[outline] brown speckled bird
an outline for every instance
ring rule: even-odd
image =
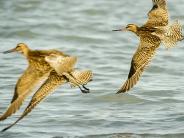
[[[15,88],[15,93],[19,94],[16,96],[7,110],[0,118],[2,120],[6,119],[9,116],[18,110],[25,98],[28,96],[32,89],[38,82],[39,84],[39,80],[43,80],[43,76],[47,79],[46,80],[36,92],[32,98],[31,102],[30,103],[27,107],[22,115],[16,122],[1,131],[5,131],[10,128],[14,125],[30,112],[37,104],[56,88],[61,85],[68,82],[73,86],[78,86],[83,93],[89,93],[89,89],[84,86],[85,85],[90,81],[92,80],[92,72],[90,71],[78,71],[74,69],[73,70],[74,65],[76,62],[76,58],[70,57],[68,55],[64,55],[62,52],[54,50],[43,51],[41,50],[35,50],[33,51],[28,48],[25,44],[22,43],[17,45],[15,49],[4,52],[4,53],[15,52],[13,51],[18,51],[22,53],[26,56],[29,62],[29,64],[28,68],[20,79],[16,85],[19,89]],[[58,69],[55,72],[55,68],[49,64],[53,61],[57,61],[57,59],[52,57],[62,57],[62,61],[59,62],[61,71]],[[27,51],[25,55],[23,51]],[[83,86],[84,89],[81,88],[80,85]],[[60,71],[59,75],[57,71]],[[71,78],[72,76],[72,80],[71,82]],[[29,72],[26,71],[29,70]],[[31,59],[31,64],[30,62]]]
[[[62,52],[55,50],[31,50],[27,45],[23,43],[19,43],[16,47],[10,50],[3,52],[5,53],[18,52],[25,56],[28,62],[28,66],[20,78],[19,78],[15,87],[14,95],[11,101],[11,103],[7,110],[4,114],[0,116],[0,121],[4,120],[5,119],[9,116],[16,112],[20,107],[25,99],[32,91],[37,85],[37,84],[45,78],[49,76],[49,73],[53,70],[51,66],[45,61],[45,57],[51,54],[59,54],[63,56],[67,56],[62,53]]]
[[[140,78],[141,75],[154,55],[156,51],[156,50],[160,45],[162,42],[166,48],[168,48],[172,47],[179,41],[183,40],[182,32],[182,28],[178,21],[177,21],[170,25],[168,25],[168,12],[166,2],[166,0],[152,0],[153,2],[153,6],[151,10],[149,11],[148,16],[148,20],[143,26],[139,27],[137,25],[133,24],[129,24],[124,28],[112,31],[130,31],[134,33],[140,38],[140,42],[138,48],[133,56],[131,63],[130,71],[127,80],[123,85],[118,91],[117,93],[123,93],[128,91],[137,83]]]

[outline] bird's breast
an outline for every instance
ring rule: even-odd
[[[37,70],[44,71],[42,72],[47,72],[52,70],[51,66],[46,62],[44,58],[39,58],[37,59],[31,59],[29,60],[29,64],[35,68]]]

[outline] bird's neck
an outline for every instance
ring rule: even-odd
[[[140,28],[140,26],[139,28],[136,24],[135,26],[136,27],[130,30],[130,31],[136,34],[137,35],[138,35]]]
[[[27,48],[23,50],[23,54],[27,59],[29,55],[29,54],[31,51],[29,48]]]

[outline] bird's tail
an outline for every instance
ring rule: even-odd
[[[92,71],[88,70],[78,71],[80,70],[76,70],[72,72],[71,73],[73,77],[74,77],[76,82],[78,82],[78,85],[85,85],[90,81],[92,80],[93,75]],[[74,83],[71,83],[72,88],[73,87],[78,86]]]
[[[177,21],[174,22],[174,23],[165,27],[160,27],[156,28],[159,29],[155,32],[153,34],[159,37],[162,41],[162,42],[166,48],[171,48],[175,46],[178,41],[182,41],[184,38],[184,36],[182,34],[182,25]]]

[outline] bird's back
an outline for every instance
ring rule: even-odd
[[[63,52],[56,50],[33,50],[29,52],[28,55],[28,61],[30,65],[35,67],[36,69],[46,71],[50,71],[52,68],[51,67],[45,59],[45,57],[50,55],[53,54],[58,54],[63,56],[64,54]]]

